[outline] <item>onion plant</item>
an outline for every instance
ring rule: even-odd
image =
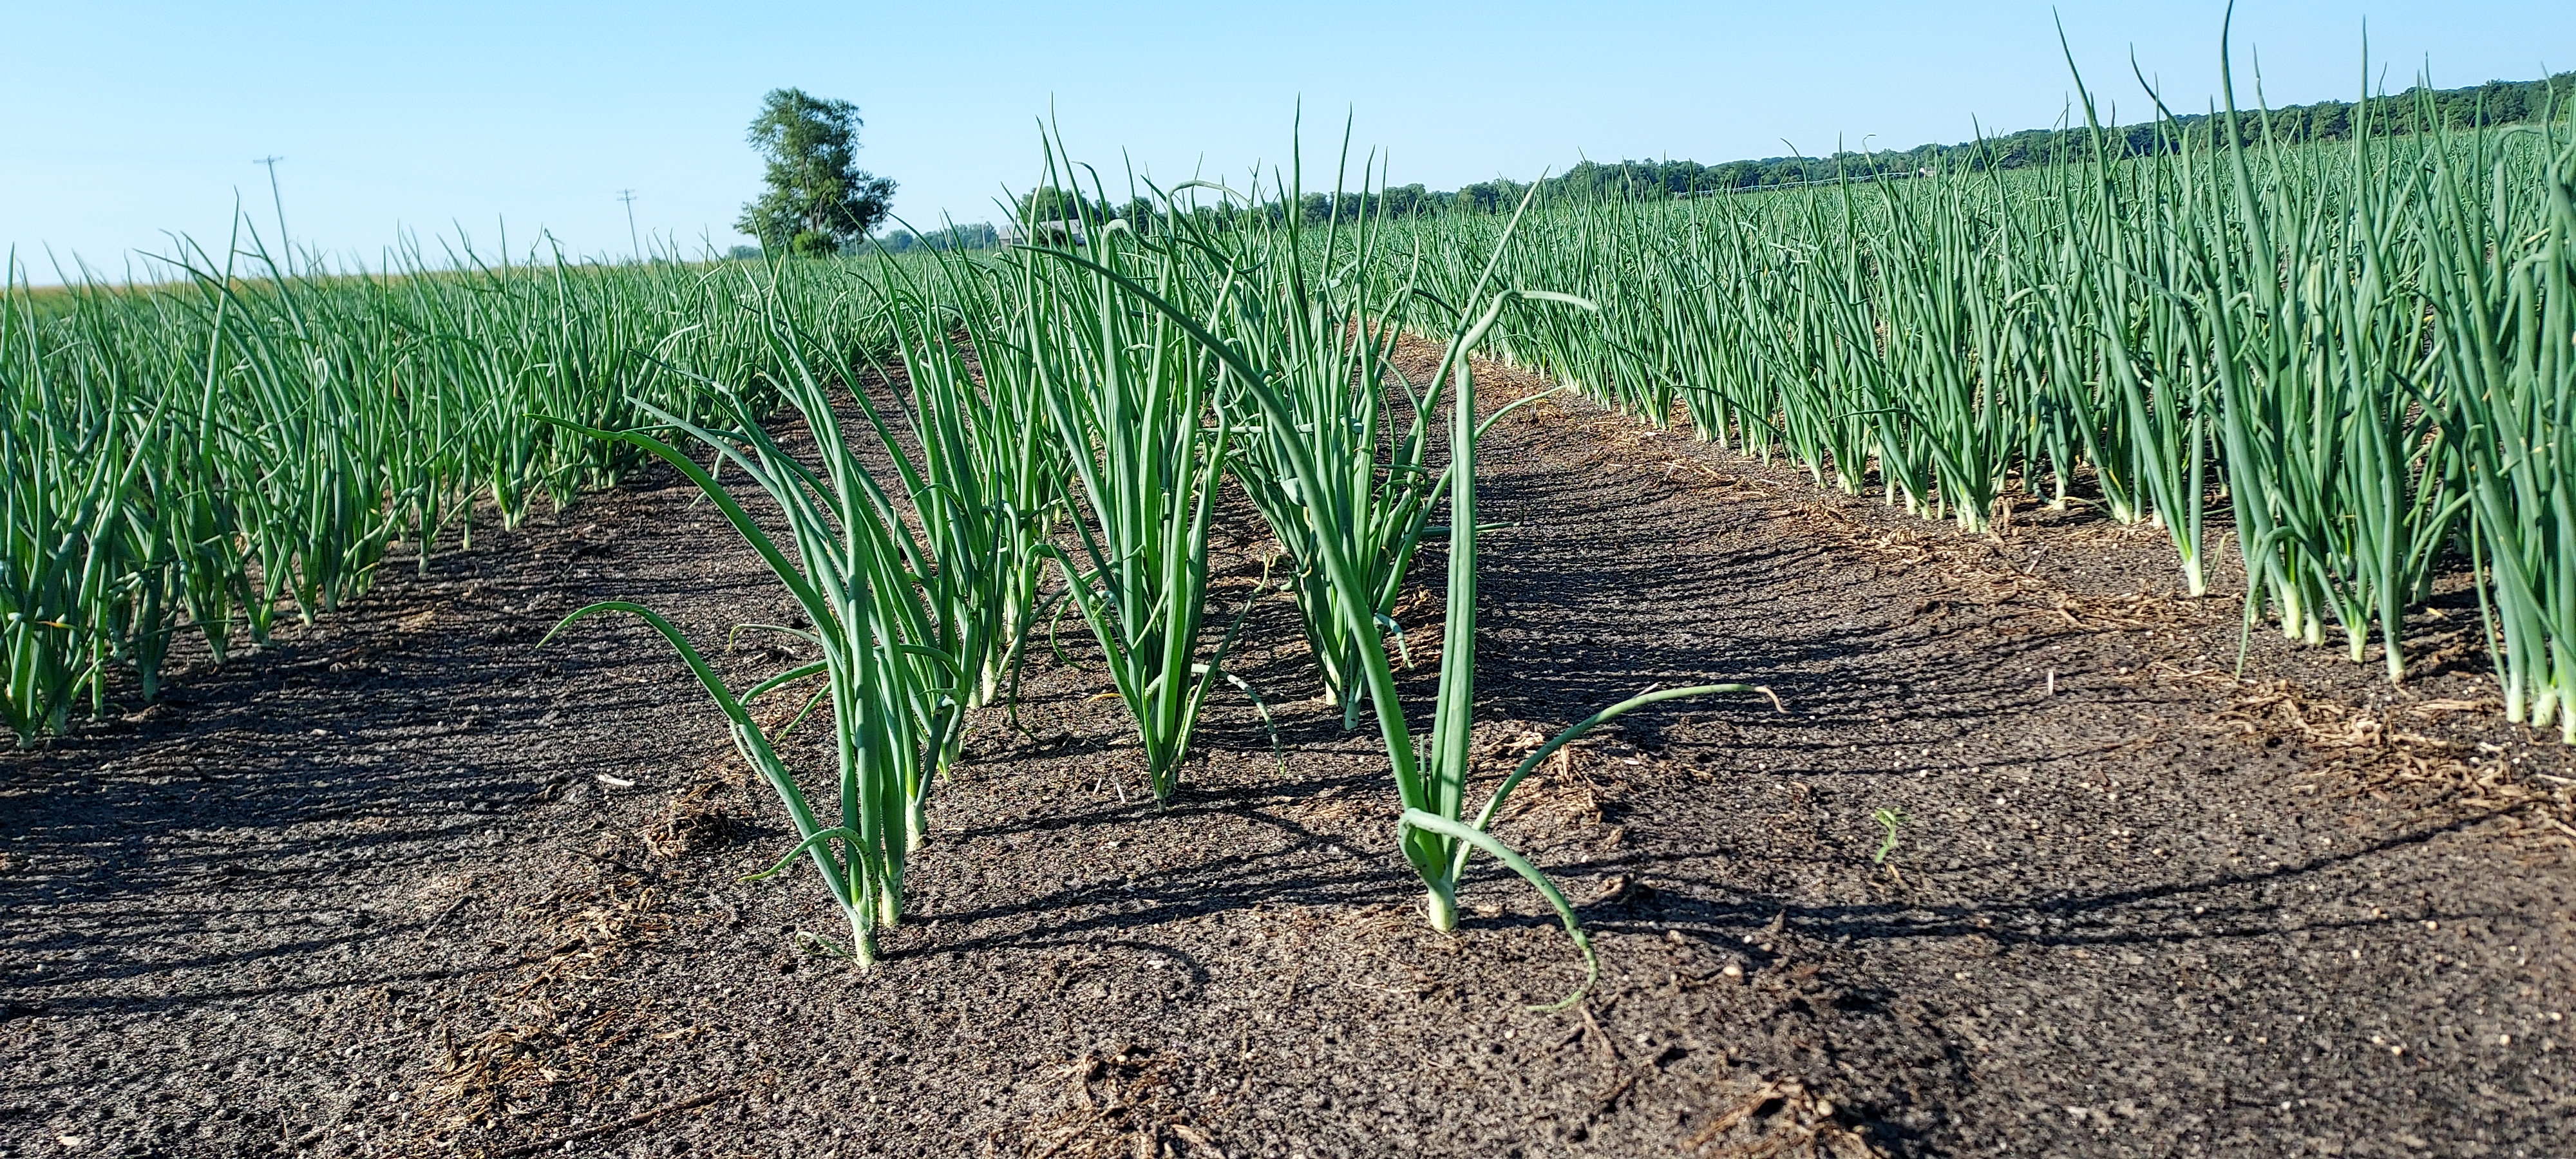
[[[2460,505],[2426,378],[2427,335],[2420,300],[2396,284],[2393,205],[2373,179],[2368,125],[2354,137],[2348,198],[2319,196],[2321,154],[2267,148],[2258,167],[2234,106],[2231,81],[2223,70],[2226,190],[2214,193],[2199,220],[2199,255],[2212,292],[2201,308],[2218,378],[2218,428],[2226,451],[2249,588],[2245,613],[2251,621],[2268,601],[2280,614],[2284,634],[2316,643],[2329,611],[2344,629],[2351,660],[2363,661],[2370,628],[2378,624],[2390,680],[2404,675],[2402,606],[2425,591]]]
[[[2083,197],[2070,190],[2059,199],[2068,218],[2055,263],[2064,290],[2051,296],[2055,383],[2067,398],[2103,397],[2118,417],[2084,422],[2071,439],[2058,435],[2056,446],[2080,442],[2098,470],[2106,500],[2133,487],[2144,492],[2153,519],[2165,527],[2176,551],[2189,597],[2208,594],[2204,551],[2205,499],[2210,477],[2206,411],[2207,351],[2188,303],[2191,295],[2207,296],[2189,252],[2188,220],[2178,222],[2174,207],[2194,205],[2195,168],[2187,140],[2167,134],[2171,121],[2158,121],[2157,149],[2183,146],[2180,164],[2153,168],[2143,188],[2119,180],[2091,92],[2078,81],[2078,93],[2090,130],[2091,162]],[[2075,459],[2060,449],[2053,455],[2061,502]],[[2098,393],[2085,390],[2087,381],[2100,383]]]
[[[1062,508],[1067,456],[1051,433],[1049,408],[1023,360],[1006,355],[977,363],[968,352],[1003,348],[993,275],[943,255],[928,283],[897,266],[887,269],[884,288],[896,365],[876,364],[879,379],[896,383],[911,451],[862,392],[854,392],[889,451],[916,508],[929,558],[912,562],[930,585],[926,596],[956,629],[955,649],[966,673],[965,700],[970,709],[993,701],[1005,673],[1017,663],[1034,622],[1042,570]]]
[[[127,428],[154,421],[120,390],[78,389],[92,384],[60,381],[39,346],[43,332],[29,301],[22,296],[0,311],[0,375],[8,376],[11,405],[0,416],[0,525],[8,537],[0,546],[0,652],[7,660],[5,703],[9,723],[22,746],[42,731],[62,731],[72,702],[84,686],[95,686],[105,635],[86,623],[88,616],[115,605],[113,585],[127,560],[127,498],[145,458],[120,453],[135,437]]]
[[[973,670],[951,619],[955,605],[925,597],[934,565],[848,440],[825,385],[814,372],[807,339],[781,318],[769,338],[788,373],[775,384],[814,436],[812,464],[789,452],[765,429],[747,391],[718,388],[719,408],[731,425],[714,429],[648,403],[639,405],[660,424],[681,432],[747,478],[776,506],[787,548],[709,471],[672,444],[647,431],[607,431],[556,422],[586,435],[624,442],[664,460],[695,484],[769,567],[811,626],[745,625],[799,639],[820,653],[735,693],[675,624],[632,601],[606,601],[574,611],[555,630],[601,612],[639,616],[675,648],[715,702],[739,751],[783,802],[801,840],[763,878],[806,855],[847,920],[854,958],[864,967],[876,961],[876,929],[898,921],[907,853],[922,842],[936,763],[963,726],[963,685]],[[818,813],[768,730],[750,714],[753,701],[817,677],[825,684],[812,698],[830,702],[837,816],[828,822]]]
[[[1344,220],[1338,180],[1334,208],[1317,243],[1295,215],[1276,230],[1251,229],[1236,238],[1216,239],[1189,215],[1174,215],[1186,252],[1217,253],[1228,243],[1244,248],[1228,277],[1234,315],[1257,308],[1268,324],[1234,327],[1228,334],[1247,361],[1267,368],[1287,425],[1275,427],[1233,376],[1217,405],[1246,433],[1234,472],[1289,558],[1287,585],[1299,612],[1301,630],[1329,700],[1343,710],[1345,728],[1356,728],[1364,695],[1362,651],[1380,648],[1382,631],[1402,632],[1392,616],[1446,477],[1425,463],[1436,427],[1436,390],[1416,391],[1393,362],[1400,308],[1417,290],[1411,276],[1383,276],[1371,219]],[[1341,610],[1321,539],[1336,536],[1336,551],[1353,567],[1366,596],[1358,609]],[[1302,476],[1283,448],[1298,445],[1322,485]],[[1291,204],[1302,200],[1298,181],[1283,187]]]
[[[1065,579],[1067,598],[1093,631],[1119,698],[1136,726],[1150,792],[1165,801],[1176,791],[1205,702],[1245,617],[1240,614],[1212,647],[1201,640],[1209,580],[1209,538],[1234,433],[1225,416],[1208,405],[1216,363],[1188,334],[1188,319],[1132,308],[1120,284],[1159,286],[1169,299],[1185,298],[1186,267],[1121,224],[1091,219],[1086,228],[1090,257],[1074,267],[1023,257],[1006,306],[1016,330],[982,355],[986,363],[1019,358],[1061,445],[1077,513],[1071,524],[1080,554],[1047,544]]]
[[[2445,396],[2454,445],[2461,447],[2481,572],[2482,607],[2508,719],[2543,727],[2557,720],[2564,740],[2576,744],[2576,452],[2570,433],[2576,425],[2576,226],[2576,136],[2555,125],[2529,134],[2542,146],[2537,163],[2496,150],[2483,140],[2463,158],[2438,148],[2423,149],[2430,194],[2417,204],[2428,258],[2423,283],[2439,328],[2436,350],[2455,386]],[[2511,195],[2527,183],[2541,187],[2538,204]]]

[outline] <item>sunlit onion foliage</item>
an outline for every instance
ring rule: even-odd
[[[2118,157],[2106,132],[2052,164],[1669,202],[1559,202],[1534,210],[1502,267],[1513,283],[1559,286],[1604,304],[1598,318],[1521,312],[1502,320],[1500,348],[1652,423],[1686,422],[1699,436],[1803,464],[1818,481],[1985,532],[2005,503],[2090,504],[2117,522],[2155,524],[2173,541],[2184,594],[2207,592],[2211,506],[2231,517],[2249,618],[2311,643],[2335,634],[2356,663],[2376,656],[2392,681],[2406,675],[2405,620],[2446,568],[2476,568],[2484,577],[2509,716],[2550,720],[2565,686],[2557,592],[2574,583],[2550,511],[2567,417],[2558,402],[2571,337],[2559,287],[2567,259],[2555,217],[2575,144],[2562,106],[2540,125],[2390,136],[2365,119],[2346,145],[2286,145],[2231,98],[2219,116],[2192,123],[2162,115],[2148,156]],[[1502,221],[1464,214],[1412,221],[1385,248],[1430,256],[1400,273],[1445,296],[1463,292]],[[1408,325],[1436,327],[1443,316],[1426,302],[1408,312]]]
[[[280,613],[311,619],[364,592],[393,543],[408,542],[419,559],[469,533],[477,503],[513,524],[541,497],[558,506],[620,477],[638,453],[535,421],[532,415],[619,429],[644,423],[643,402],[690,414],[689,375],[744,383],[768,367],[768,347],[730,280],[671,262],[596,268],[563,262],[487,263],[460,249],[435,266],[416,250],[397,255],[387,276],[343,275],[276,257],[247,231],[218,252],[186,244],[166,262],[170,282],[30,291],[14,269],[0,305],[0,705],[19,744],[64,729],[77,706],[98,713],[155,699],[173,639],[199,633],[217,663],[241,643],[265,644]],[[775,292],[793,298],[829,289],[802,269]]]
[[[1574,908],[1548,876],[1488,830],[1507,796],[1547,755],[1601,723],[1652,703],[1718,692],[1755,690],[1734,684],[1652,691],[1595,713],[1549,741],[1492,790],[1471,822],[1479,570],[1476,446],[1495,415],[1479,420],[1472,355],[1507,311],[1533,305],[1595,309],[1589,301],[1552,291],[1495,286],[1495,270],[1512,234],[1507,225],[1477,280],[1454,302],[1443,357],[1427,389],[1447,388],[1448,464],[1440,477],[1447,506],[1447,578],[1437,685],[1427,726],[1417,732],[1397,684],[1375,553],[1412,548],[1388,544],[1353,525],[1371,514],[1371,441],[1316,438],[1295,390],[1303,382],[1328,392],[1354,389],[1338,380],[1316,383],[1317,367],[1365,374],[1384,364],[1348,356],[1351,343],[1373,343],[1368,327],[1384,318],[1363,278],[1316,278],[1288,254],[1301,239],[1264,237],[1258,229],[1169,237],[1162,243],[1205,260],[1186,262],[1199,276],[1147,284],[1087,255],[1056,249],[1038,253],[1111,282],[1125,299],[1177,324],[1220,365],[1228,391],[1260,419],[1249,435],[1262,441],[1279,484],[1304,501],[1263,507],[1282,540],[1303,539],[1330,589],[1319,606],[1338,619],[1336,637],[1356,641],[1354,683],[1379,727],[1398,797],[1397,844],[1426,891],[1426,919],[1437,930],[1457,928],[1457,890],[1473,853],[1486,852],[1529,882],[1554,909],[1583,956],[1589,982],[1598,964]],[[1423,415],[1437,411],[1434,396],[1412,404]],[[1359,380],[1356,389],[1388,389],[1383,381]],[[1335,454],[1353,444],[1358,455]],[[1581,997],[1580,986],[1560,1006]]]

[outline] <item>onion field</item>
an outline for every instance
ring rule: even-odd
[[[2071,155],[2051,165],[1651,202],[1529,198],[1507,213],[1297,215],[1307,179],[1086,191],[1076,202],[1154,207],[1000,252],[612,266],[417,258],[381,274],[342,274],[241,241],[186,253],[174,281],[0,294],[0,705],[27,760],[87,743],[173,691],[269,652],[289,625],[331,625],[400,566],[428,576],[440,560],[651,475],[683,490],[765,585],[720,635],[639,591],[549,608],[523,648],[554,657],[640,623],[702,696],[728,769],[788,831],[748,868],[831,923],[792,922],[787,974],[814,958],[860,987],[903,968],[911,926],[951,920],[918,885],[987,831],[942,811],[1025,739],[1022,685],[1077,667],[1103,683],[1065,710],[1115,722],[1097,783],[1152,804],[1139,825],[1189,826],[1223,760],[1286,772],[1300,741],[1338,728],[1372,788],[1372,830],[1403,865],[1403,924],[1449,938],[1517,905],[1545,929],[1514,1016],[1591,1018],[1606,972],[1593,925],[1654,891],[1624,877],[1590,901],[1509,831],[1604,737],[1691,714],[1743,730],[1818,708],[1768,670],[1638,674],[1558,719],[1510,726],[1479,679],[1496,549],[1552,517],[1543,504],[1488,511],[1489,439],[1576,422],[1586,398],[1655,437],[1684,431],[1743,465],[1791,463],[1821,490],[1882,500],[1953,543],[2002,542],[2016,521],[2079,511],[2166,544],[2175,605],[2221,608],[2237,652],[2191,676],[2235,685],[2261,632],[2324,648],[2400,686],[2428,672],[2409,635],[2460,592],[2476,607],[2468,652],[2504,722],[2576,743],[2576,136],[2567,122],[2290,147],[2247,111],[2176,129],[2149,156]],[[496,1046],[440,1096],[498,1154],[511,1097],[550,1098]],[[1850,1107],[1775,1081],[1762,1097],[1816,1154],[1882,1153]],[[1571,1022],[1615,1060],[1595,1117],[1683,1057]],[[1916,822],[1891,803],[1865,881],[1896,899]],[[1225,1153],[1173,1111],[1133,1155]],[[1091,1139],[1094,1082],[1157,1073],[1125,1052],[1076,1064]],[[1785,907],[1727,926],[1729,953],[1787,944]],[[618,689],[566,679],[544,721],[610,708]],[[1624,615],[1648,599],[1596,591],[1567,618]],[[1742,979],[1732,967],[1650,981],[1675,995]],[[1045,185],[1098,181],[1054,148]],[[1547,384],[1480,396],[1505,369]],[[614,768],[576,782],[631,789]]]
[[[237,635],[257,644],[280,609],[310,618],[362,590],[389,540],[437,545],[479,499],[513,523],[539,495],[558,505],[614,480],[648,451],[593,435],[721,414],[748,427],[800,372],[834,384],[890,356],[936,386],[916,402],[955,444],[920,466],[1013,513],[1006,547],[973,537],[950,550],[995,556],[1012,589],[971,628],[979,704],[1037,600],[1044,529],[1059,506],[1099,533],[1069,590],[1092,627],[1118,640],[1162,765],[1186,752],[1191,680],[1155,685],[1165,666],[1191,663],[1204,609],[1190,577],[1197,508],[1229,478],[1248,489],[1299,563],[1290,578],[1326,683],[1358,713],[1368,635],[1339,625],[1291,465],[1259,440],[1260,411],[1229,395],[1261,370],[1215,351],[1260,351],[1323,382],[1383,380],[1393,335],[1449,333],[1465,304],[1537,290],[1581,297],[1579,307],[1499,309],[1490,323],[1495,349],[1637,415],[1764,457],[1784,454],[1825,483],[1982,533],[2008,506],[2085,504],[2169,535],[2184,592],[2205,595],[2210,550],[2234,550],[2251,582],[2245,617],[2405,676],[2401,621],[2445,567],[2477,571],[2507,718],[2576,735],[2576,535],[2565,451],[2571,395],[2570,136],[2562,123],[2495,133],[2358,138],[2351,146],[2264,147],[2259,114],[2244,114],[2232,145],[2183,134],[2155,156],[1665,203],[1543,204],[1514,219],[1465,214],[1297,229],[1227,227],[1221,241],[1110,230],[1095,257],[1156,254],[1153,272],[1121,271],[1070,299],[1043,252],[829,268],[471,266],[360,279],[300,275],[265,256],[193,254],[186,281],[139,290],[12,291],[0,329],[0,382],[8,407],[7,713],[21,745],[64,727],[76,703],[98,710],[117,680],[148,702],[174,635],[201,633],[218,662]],[[1390,479],[1342,484],[1354,505],[1334,547],[1378,605],[1390,599],[1439,498],[1423,452],[1438,441],[1438,383],[1393,411],[1368,389],[1301,387],[1294,422],[1340,413],[1360,440],[1319,454],[1395,457]],[[1162,300],[1181,313],[1142,322],[1175,362],[1134,365],[1067,343],[1122,305]],[[1296,309],[1220,334],[1226,309],[1274,274]],[[981,383],[942,325],[1030,358]],[[1217,439],[1192,459],[1171,458],[1183,428]],[[1131,377],[1148,384],[1137,399],[1086,394]],[[1053,431],[1105,456],[1067,456]]]

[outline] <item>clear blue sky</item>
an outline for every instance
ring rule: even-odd
[[[235,201],[271,222],[267,174],[251,159],[275,154],[289,224],[299,240],[372,263],[402,230],[524,244],[545,228],[577,254],[625,254],[630,244],[621,188],[645,233],[724,246],[761,172],[742,135],[762,93],[789,84],[860,105],[864,165],[901,182],[896,211],[919,224],[988,219],[1001,187],[1026,187],[1036,168],[1036,121],[1052,110],[1076,152],[1114,174],[1125,157],[1164,181],[1286,159],[1293,108],[1304,100],[1309,164],[1325,163],[1350,112],[1359,142],[1391,155],[1395,180],[1441,188],[1597,160],[1670,156],[1711,162],[1861,144],[1900,147],[2054,123],[2071,91],[2046,1],[1793,3],[985,5],[968,3],[724,6],[645,3],[185,4],[0,0],[0,239],[39,282],[70,254],[119,275],[133,252],[166,250],[169,231],[220,244]],[[2357,94],[2364,33],[2392,91],[2426,67],[2442,86],[2531,77],[2576,63],[2576,2],[2245,0],[2236,17],[2240,87],[2258,59],[2274,104]],[[2086,78],[2132,121],[2146,106],[2127,70],[2131,49],[2181,107],[2199,108],[2214,91],[2222,2],[2062,2],[2063,19]]]

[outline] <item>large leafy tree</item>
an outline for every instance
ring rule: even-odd
[[[856,106],[846,101],[817,98],[795,87],[768,92],[747,136],[750,144],[767,160],[765,193],[745,206],[736,228],[760,238],[764,244],[798,253],[829,253],[860,239],[888,215],[895,182],[856,168],[857,132],[862,124]]]

